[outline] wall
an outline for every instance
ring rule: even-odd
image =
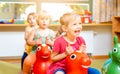
[[[91,55],[108,55],[109,50],[113,49],[112,48],[112,26],[96,26],[92,27],[90,26],[88,27],[83,27],[84,32],[85,31],[90,31],[88,30],[93,31],[94,31],[94,41],[93,39],[94,43],[93,47],[94,49],[93,50],[93,54]]]
[[[24,43],[25,45],[24,36],[24,28],[26,27],[9,27],[5,26],[7,27],[0,27],[0,55],[1,57],[8,56],[22,56],[22,55],[24,51]],[[112,48],[112,26],[84,26],[83,29],[83,31],[92,31],[94,32],[93,47],[93,51],[92,55],[108,55],[109,50],[113,49]],[[56,29],[58,28],[54,26],[51,26],[53,27],[49,27],[55,30]]]

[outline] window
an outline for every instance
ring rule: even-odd
[[[55,21],[58,21],[61,15],[62,16],[64,13],[69,12],[75,12],[79,14],[84,14],[85,11],[88,11],[92,13],[92,9],[91,6],[92,4],[90,3],[93,3],[88,0],[81,0],[78,2],[71,2],[73,3],[69,2],[60,2],[62,3],[58,2],[60,3],[56,2],[48,2],[50,3],[46,2],[41,2],[41,8],[42,10],[46,10],[48,12],[50,12],[48,13],[52,16],[53,22],[53,24],[59,23]]]
[[[13,19],[11,18],[22,20],[26,19],[26,16],[31,12],[36,12],[36,4],[33,2],[0,2],[0,19],[4,20],[5,19]]]

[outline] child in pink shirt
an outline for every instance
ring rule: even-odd
[[[57,35],[61,35],[62,36],[58,36],[55,41],[53,47],[53,51],[51,57],[51,59],[53,62],[50,66],[47,72],[47,74],[66,74],[66,70],[65,59],[66,56],[74,52],[75,51],[81,51],[85,53],[86,47],[86,45],[84,39],[81,37],[79,35],[82,29],[81,21],[80,16],[74,13],[67,13],[63,15],[60,19],[61,28],[58,32]],[[88,71],[89,74],[100,74],[99,71],[98,72],[95,68],[94,71],[90,72],[92,71]]]

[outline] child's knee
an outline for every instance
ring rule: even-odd
[[[58,69],[53,73],[56,74],[66,74],[64,70],[62,69]]]

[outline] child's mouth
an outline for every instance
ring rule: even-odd
[[[80,33],[80,30],[75,30],[75,33],[78,34]]]

